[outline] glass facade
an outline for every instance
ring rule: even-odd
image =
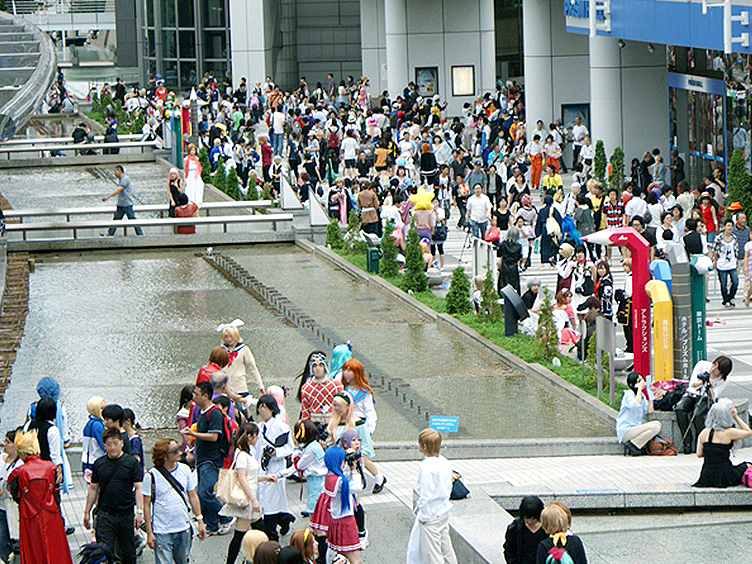
[[[213,70],[216,77],[221,77],[231,68],[229,47],[228,0],[143,0],[143,4],[139,3],[139,14],[143,36],[144,80],[160,74],[168,88],[189,88],[195,85],[206,72]]]

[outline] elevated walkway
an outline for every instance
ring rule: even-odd
[[[293,242],[295,238],[292,226],[293,214],[272,210],[270,201],[245,202],[244,201],[206,202],[201,210],[201,216],[189,218],[167,218],[168,207],[164,205],[150,205],[134,206],[137,220],[113,220],[115,206],[102,206],[83,208],[64,208],[49,210],[9,210],[6,215],[7,223],[6,239],[9,251],[32,251],[37,252],[198,246],[228,244]],[[182,226],[195,226],[195,233],[177,234],[175,229]],[[112,227],[117,229],[115,236],[102,236]],[[135,236],[135,227],[142,227],[144,236]]]
[[[47,0],[40,2],[33,0],[14,0],[12,5],[7,8],[45,32],[59,31],[70,32],[77,32],[89,30],[115,30],[115,0]]]

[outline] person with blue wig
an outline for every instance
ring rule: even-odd
[[[349,487],[349,481],[345,476],[343,470],[345,463],[345,452],[340,446],[332,446],[325,452],[324,461],[328,471],[324,484],[324,488],[317,501],[311,520],[310,527],[318,534],[326,535],[327,550],[344,555],[351,564],[359,564],[361,560],[360,556],[361,544],[358,534],[354,513],[356,504]]]
[[[54,423],[59,431],[62,442],[59,446],[59,455],[62,460],[62,481],[60,485],[61,492],[68,493],[73,486],[70,464],[65,451],[70,445],[70,439],[67,421],[67,412],[65,408],[59,400],[60,392],[60,388],[58,383],[52,378],[47,376],[40,379],[36,387],[40,400],[44,398],[49,398],[55,402],[56,412]],[[33,402],[29,407],[26,416],[26,423],[35,419],[38,402]]]

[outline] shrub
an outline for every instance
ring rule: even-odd
[[[609,186],[616,189],[621,193],[621,189],[624,179],[624,154],[622,148],[617,146],[614,151],[610,159],[611,169],[608,180]]]
[[[354,209],[350,209],[348,216],[348,221],[346,229],[345,241],[351,250],[356,253],[365,253],[366,249],[366,245],[360,235],[360,221]]]
[[[227,192],[226,185],[226,172],[224,162],[220,161],[217,165],[215,172],[211,176],[210,183],[216,188],[225,194]]]
[[[606,182],[605,181],[606,168],[607,162],[605,148],[602,140],[598,140],[595,146],[595,150],[593,162],[593,177],[602,183]]]
[[[558,352],[558,346],[559,340],[557,332],[552,316],[552,307],[551,294],[548,288],[543,288],[543,301],[540,310],[538,327],[536,331],[536,337],[538,341],[538,345],[537,350],[538,356],[546,360],[551,360]]]
[[[229,170],[227,170],[226,179],[226,192],[229,196],[235,200],[240,200],[241,196],[239,188],[239,184],[237,172],[235,167],[229,167]]]
[[[344,249],[345,244],[339,224],[336,219],[332,219],[327,227],[325,242],[326,245],[335,250]]]
[[[480,309],[478,318],[482,321],[492,323],[496,323],[502,320],[502,309],[498,302],[499,296],[496,290],[492,274],[492,269],[489,267],[486,272],[481,290],[481,298]]]
[[[399,251],[395,239],[392,235],[394,227],[394,223],[390,220],[386,226],[382,237],[381,248],[380,274],[386,278],[396,276],[399,272],[399,265],[396,259]]]
[[[204,183],[211,183],[211,164],[209,158],[208,151],[206,147],[202,147],[198,154],[199,161],[201,165],[202,169],[201,176]]]
[[[458,314],[468,313],[472,311],[472,305],[469,298],[470,292],[470,283],[463,267],[459,267],[453,270],[449,290],[446,296],[446,312],[453,315]]]
[[[752,195],[748,189],[750,182],[750,178],[747,172],[742,151],[739,149],[734,149],[729,163],[727,179],[728,185],[727,209],[726,214],[730,216],[731,212],[728,209],[728,205],[738,201],[743,207],[747,217],[752,217]]]
[[[246,195],[246,201],[255,201],[259,200],[259,195],[257,185],[257,179],[254,173],[250,173],[248,179],[248,183]]]
[[[428,288],[428,280],[425,271],[425,262],[423,258],[423,252],[420,245],[420,241],[415,224],[414,217],[407,234],[405,253],[405,263],[403,287],[404,291],[421,292]]]

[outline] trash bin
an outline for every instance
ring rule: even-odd
[[[380,250],[377,248],[367,248],[366,256],[367,260],[367,272],[372,273],[378,274],[379,270]]]

